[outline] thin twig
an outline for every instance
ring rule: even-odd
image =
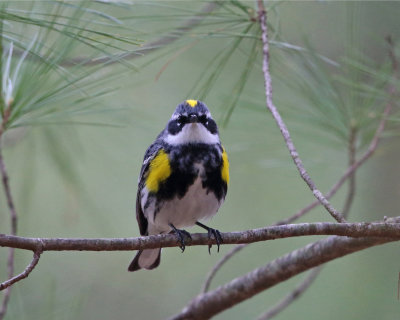
[[[0,291],[1,291],[9,287],[15,283],[29,276],[30,272],[31,273],[38,263],[40,258],[41,252],[42,251],[35,251],[33,255],[33,258],[29,265],[27,266],[23,272],[6,281],[2,283],[0,283]]]
[[[205,280],[201,289],[201,293],[204,293],[208,291],[210,287],[211,282],[214,278],[218,270],[233,256],[240,251],[245,247],[249,245],[250,244],[241,244],[237,245],[233,248],[218,261],[213,267],[207,275]]]
[[[350,174],[349,179],[349,184],[346,198],[344,206],[342,210],[342,214],[343,214],[345,218],[347,218],[349,214],[351,206],[352,206],[355,194],[356,186],[356,180],[355,171],[354,171]],[[351,128],[349,136],[348,157],[349,165],[350,167],[354,165],[356,161],[356,143],[357,131],[355,128]]]
[[[392,64],[392,70],[393,68],[395,78],[398,78],[398,63],[397,58],[395,52],[395,47],[394,42],[391,36],[390,35],[386,37],[386,40],[389,46],[389,56],[391,60]]]
[[[9,101],[7,107],[4,111],[2,115],[2,121],[0,125],[0,173],[2,177],[2,181],[5,194],[7,200],[7,204],[9,209],[11,221],[11,235],[15,236],[17,233],[17,215],[9,184],[9,180],[4,160],[2,154],[2,146],[1,142],[2,137],[7,125],[11,110],[12,101]],[[14,248],[9,248],[9,252],[7,262],[7,273],[9,279],[13,278],[14,274],[14,270],[15,256]],[[8,287],[4,294],[2,303],[0,311],[0,320],[3,319],[7,311],[8,303],[10,298],[11,292],[11,287]]]
[[[1,150],[1,143],[0,146],[0,171],[1,173],[4,190],[6,196],[7,202],[9,208],[11,219],[11,234],[16,235],[17,231],[17,216],[16,211],[11,192],[9,183],[9,179],[5,165]]]
[[[383,113],[382,118],[380,122],[373,138],[368,148],[361,158],[352,165],[348,167],[344,173],[336,183],[325,196],[328,200],[329,199],[336,194],[336,193],[348,178],[350,178],[355,171],[361,166],[372,156],[375,151],[377,147],[386,123],[388,115],[390,114],[392,107],[392,103],[388,103]],[[292,216],[286,219],[282,220],[277,223],[278,225],[290,223],[298,218],[302,216],[321,203],[319,201],[315,201]]]
[[[262,33],[263,51],[263,71],[265,83],[266,106],[273,116],[280,130],[294,162],[301,176],[313,193],[313,194],[326,209],[337,222],[346,222],[342,214],[335,209],[317,187],[307,172],[297,151],[292,140],[289,132],[285,124],[272,100],[272,85],[269,67],[269,49],[267,23],[267,15],[263,4],[263,0],[258,0],[259,16]]]
[[[11,293],[11,287],[8,287],[5,292],[3,298],[1,307],[0,312],[0,320],[2,320],[4,317],[7,311],[9,301]],[[9,279],[13,277],[14,273],[14,259],[15,249],[13,248],[9,248],[9,250],[7,262],[7,267],[8,273],[7,271],[8,277]]]
[[[281,312],[285,309],[302,295],[311,285],[316,279],[323,267],[319,266],[312,270],[306,278],[291,292],[279,302],[274,306],[261,315],[259,317],[257,320],[268,320],[272,318]],[[356,184],[355,177],[355,173],[354,171],[349,180],[349,186],[344,206],[342,213],[347,220],[350,210],[351,206],[353,202],[354,198]],[[355,128],[351,128],[349,136],[348,156],[349,162],[349,166],[353,166],[356,161],[356,145],[357,131]]]
[[[297,299],[307,290],[317,277],[323,268],[320,266],[311,270],[308,276],[291,292],[275,306],[270,309],[266,312],[258,317],[257,320],[267,320],[272,318],[289,306],[293,302]]]

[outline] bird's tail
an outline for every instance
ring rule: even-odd
[[[140,250],[132,261],[128,268],[128,271],[132,271],[131,272],[139,270],[143,268],[144,269],[150,270],[156,268],[160,263],[161,248],[155,248],[157,249],[152,249]]]

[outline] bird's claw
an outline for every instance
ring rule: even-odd
[[[171,224],[170,224],[175,234],[180,245],[179,246],[183,253],[184,251],[186,246],[185,241],[185,237],[189,238],[191,240],[192,238],[190,234],[190,233],[185,230],[178,229],[174,226]]]
[[[208,237],[210,240],[213,235],[216,241],[217,248],[217,252],[219,252],[220,244],[223,243],[222,235],[221,234],[219,230],[211,228],[209,228],[208,231]],[[211,250],[212,244],[209,244],[208,247],[209,254],[211,254]]]

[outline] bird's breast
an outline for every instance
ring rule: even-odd
[[[176,196],[169,200],[161,202],[154,217],[153,223],[157,226],[157,229],[169,231],[171,229],[169,225],[171,222],[175,227],[180,228],[189,227],[194,225],[196,221],[208,219],[215,215],[221,205],[223,200],[218,200],[214,193],[203,187],[203,183],[201,178],[199,175],[195,180],[193,184],[188,187],[187,191],[183,197]]]
[[[215,215],[224,200],[227,188],[227,183],[223,179],[221,172],[223,161],[220,150],[215,147],[202,145],[200,146],[187,146],[179,148],[175,148],[169,151],[170,166],[171,170],[168,178],[160,184],[160,186],[156,193],[153,193],[145,187],[142,191],[142,206],[144,214],[157,234],[171,231],[169,224],[173,224],[177,228],[182,228],[195,225],[196,221],[207,219]]]

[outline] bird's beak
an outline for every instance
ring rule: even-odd
[[[197,123],[198,121],[198,116],[194,114],[190,114],[189,117],[189,122],[192,123]]]

